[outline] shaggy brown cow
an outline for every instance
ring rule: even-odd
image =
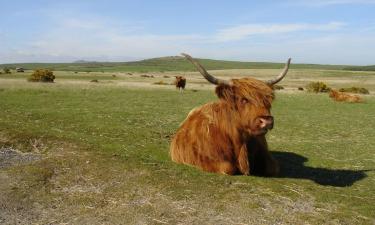
[[[216,85],[216,93],[220,100],[212,103],[208,103],[192,110],[180,127],[172,140],[170,148],[170,154],[173,161],[180,163],[192,165],[206,171],[232,175],[237,174],[242,174],[246,175],[253,174],[267,176],[273,176],[278,174],[279,168],[277,161],[273,159],[268,149],[265,135],[269,129],[273,129],[274,121],[270,113],[271,103],[274,97],[272,86],[281,80],[287,73],[291,59],[289,59],[284,69],[276,79],[264,82],[251,78],[233,79],[229,81],[218,79],[209,74],[200,64],[187,54],[182,54],[189,60],[208,81]]]
[[[360,96],[356,95],[352,95],[337,91],[332,89],[329,94],[329,97],[336,101],[345,102],[356,103],[363,102],[363,100]]]
[[[186,83],[186,78],[182,76],[175,76],[176,80],[175,79],[175,84],[176,88],[180,90],[181,91],[183,91],[185,89]]]

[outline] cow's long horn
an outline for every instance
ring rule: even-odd
[[[287,73],[288,71],[291,60],[291,58],[289,58],[282,72],[274,79],[272,79],[265,82],[269,85],[273,85],[277,83],[283,79]]]
[[[221,84],[225,84],[229,85],[229,83],[228,81],[216,78],[208,73],[204,67],[190,56],[190,55],[183,53],[180,54],[182,55],[193,64],[202,75],[211,83],[217,85]]]

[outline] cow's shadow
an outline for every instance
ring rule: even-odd
[[[367,174],[364,172],[368,172],[370,170],[349,170],[337,169],[317,168],[306,166],[303,164],[309,160],[305,157],[294,153],[288,152],[272,151],[272,155],[279,161],[280,167],[280,173],[279,178],[309,179],[321,185],[325,185],[339,187],[344,187],[353,185],[354,183],[367,177]]]

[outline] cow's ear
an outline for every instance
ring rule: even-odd
[[[232,85],[224,84],[219,84],[218,86],[217,84],[215,91],[217,96],[221,99],[228,101],[232,101],[234,98],[234,92],[233,87]]]

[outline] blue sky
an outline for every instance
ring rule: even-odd
[[[172,55],[177,55],[181,52],[186,52],[196,57],[248,61],[267,61],[282,62],[289,57],[296,63],[345,64],[364,65],[375,64],[375,0],[287,0],[283,1],[219,0],[191,0],[187,1],[171,0],[135,0],[131,1],[109,0],[68,0],[64,1],[42,0],[25,1],[17,0],[0,0],[0,63],[27,62],[68,62],[81,59],[104,61],[125,61]]]

